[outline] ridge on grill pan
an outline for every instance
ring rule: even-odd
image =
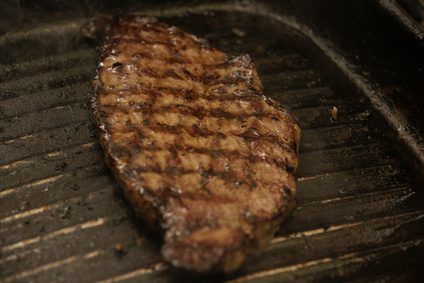
[[[251,282],[311,281],[324,280],[396,280],[400,281],[415,280],[420,277],[423,231],[423,199],[408,167],[393,145],[393,138],[384,123],[343,75],[307,38],[279,21],[235,11],[167,18],[166,21],[206,38],[214,45],[227,52],[245,52],[250,54],[257,65],[266,90],[275,98],[288,105],[299,119],[303,131],[298,178],[298,208],[259,258],[251,258],[238,273],[223,277],[209,278],[214,282],[228,280]],[[59,36],[57,29],[35,29],[1,42],[0,125],[0,279],[5,282],[23,281],[46,282],[68,281],[77,282],[99,281],[112,282],[150,281],[155,282],[200,281],[190,275],[174,274],[159,257],[160,243],[144,224],[136,219],[120,193],[119,188],[105,168],[87,103],[90,81],[96,66],[96,54],[92,46],[79,39],[79,27],[70,23]],[[335,120],[327,111],[334,107],[339,109]],[[117,244],[123,245],[123,252],[114,251]]]

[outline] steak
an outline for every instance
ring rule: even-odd
[[[174,266],[199,272],[212,271],[230,272],[240,267],[248,253],[266,246],[295,203],[295,180],[293,173],[298,166],[297,157],[300,135],[300,129],[296,119],[274,100],[264,95],[258,73],[248,55],[232,56],[211,47],[204,41],[175,27],[159,22],[154,18],[126,15],[117,19],[106,29],[92,103],[107,164],[121,185],[136,214],[164,234],[163,257]]]

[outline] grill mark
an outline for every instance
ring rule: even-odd
[[[151,39],[145,36],[148,33],[144,33],[144,36],[140,36],[140,30],[137,30],[137,36],[129,35],[128,31],[125,30],[121,33],[127,35],[123,36],[112,36],[105,44],[101,56],[109,54],[114,55],[122,54],[129,50],[140,50],[140,47],[149,48],[160,45],[167,51],[162,53],[162,56],[166,56],[177,62],[188,61],[189,57],[184,57],[185,61],[181,55],[182,55],[191,53],[203,59],[205,55],[210,58],[213,53],[213,58],[218,59],[218,63],[224,61],[228,56],[224,53],[214,48],[208,47],[207,49],[201,42],[190,37],[180,38],[182,37],[171,37],[167,33],[164,41],[160,40],[161,35]],[[202,60],[202,64],[206,63],[205,60]],[[189,42],[187,42],[186,38],[190,38]],[[178,44],[177,39],[182,45]],[[186,52],[185,54],[178,51]],[[123,52],[119,52],[119,50],[123,50]],[[191,52],[195,50],[195,53]],[[217,62],[213,62],[214,65]]]
[[[168,42],[155,41],[151,41],[139,39],[132,40],[130,39],[124,39],[117,43],[113,42],[109,43],[102,52],[102,58],[106,58],[109,56],[129,56],[127,50],[133,49],[138,51],[132,54],[133,56],[138,52],[138,58],[143,59],[152,59],[162,62],[167,62],[175,64],[182,64],[197,65],[196,61],[189,58],[186,54],[197,50],[196,54],[200,60],[204,57],[213,57],[217,59],[202,63],[202,66],[208,68],[215,67],[222,68],[228,62],[230,58],[224,54],[214,49],[204,49],[196,45],[190,45],[182,47]],[[149,49],[153,47],[160,46],[164,47],[166,50],[166,56],[152,56],[152,54],[147,51],[141,51],[140,46],[146,47],[144,49]],[[141,40],[143,43],[139,44]],[[115,51],[117,50],[123,50],[121,51]]]
[[[272,156],[270,159],[273,160],[277,160],[280,164],[285,164],[284,168],[290,172],[292,172],[297,166],[297,164],[291,164],[289,159],[295,159],[296,157],[295,151],[293,149],[293,156],[286,154],[285,150],[282,146],[279,151],[274,154],[269,151],[265,144],[258,143],[260,144],[246,144],[246,150],[235,150],[225,149],[221,148],[215,152],[224,151],[223,154],[225,154],[228,152],[237,152],[241,155],[246,156],[244,157],[250,156],[258,156],[264,154],[262,151],[257,152],[254,154],[256,146],[266,146],[261,149],[267,153],[265,154]],[[135,133],[137,134],[136,142],[140,145],[139,141],[146,137],[144,136],[149,136],[150,134],[145,132],[141,129],[137,128]],[[182,140],[179,142],[174,142],[180,144],[186,144],[184,147],[189,149],[196,148],[196,146],[187,145],[183,138],[181,135],[175,137],[176,139],[180,138]],[[206,142],[212,144],[216,144],[215,148],[219,146],[219,139],[206,140]],[[171,144],[165,143],[166,147],[172,149],[173,145]],[[267,159],[265,156],[263,159]],[[270,144],[273,145],[273,143]]]
[[[256,91],[260,91],[261,89],[260,85],[256,82],[250,82],[242,75],[237,75],[231,72],[229,76],[215,77],[215,75],[205,75],[202,77],[198,77],[194,80],[189,78],[183,78],[179,75],[177,73],[168,71],[163,74],[159,74],[149,67],[142,70],[138,70],[132,73],[136,74],[136,78],[141,79],[147,78],[153,80],[157,84],[161,84],[162,87],[167,87],[166,83],[181,86],[181,82],[187,85],[186,89],[191,90],[197,90],[203,93],[207,91],[209,87],[218,86],[222,87],[226,86],[230,86],[240,91],[244,91],[248,89]],[[122,78],[128,73],[119,73],[117,78],[108,77],[107,80],[113,79],[113,81],[107,83],[113,85],[118,84],[118,90],[119,88],[119,84],[126,84],[127,79],[122,81]],[[128,81],[136,82],[142,86],[147,84],[150,88],[150,83],[134,79],[128,79]]]
[[[164,87],[145,87],[135,88],[116,90],[109,91],[103,88],[101,91],[101,95],[106,96],[113,95],[117,96],[116,99],[117,101],[121,95],[132,96],[136,98],[144,95],[150,98],[153,97],[157,98],[159,96],[165,97],[167,96],[174,97],[172,96],[183,97],[188,102],[199,101],[197,100],[204,99],[213,102],[213,101],[226,102],[248,102],[246,101],[254,102],[259,106],[255,107],[259,110],[262,107],[261,102],[265,102],[267,107],[276,107],[272,110],[280,110],[284,113],[278,113],[281,120],[298,125],[298,123],[295,118],[288,113],[286,109],[279,105],[271,99],[250,89],[243,90],[240,94],[227,95],[223,94],[216,94],[202,95],[191,89]],[[116,104],[107,104],[103,102],[100,106],[115,106],[120,107]],[[128,103],[136,106],[140,102],[128,100]],[[274,114],[271,118],[275,120],[278,115]],[[106,95],[107,91],[110,93]],[[310,108],[309,106],[304,109]],[[297,109],[303,109],[302,107]]]
[[[142,59],[143,61],[147,61],[146,64],[150,64],[154,62],[158,62],[160,64],[167,64],[191,66],[196,66],[201,65],[203,69],[210,69],[214,68],[221,69],[225,69],[229,63],[227,59],[223,60],[223,62],[205,63],[200,64],[195,62],[186,61],[178,60],[174,58],[156,57],[154,58],[151,54],[144,52],[140,50],[135,51],[137,52],[132,53],[131,61],[136,61],[134,60]],[[110,50],[105,49],[100,56],[101,62],[111,56],[118,56],[123,54],[121,53],[110,53]],[[127,62],[129,60],[124,60]]]
[[[129,180],[133,179],[137,182],[137,186],[133,186],[132,189],[136,189],[142,195],[148,195],[154,198],[153,205],[157,207],[162,207],[165,205],[164,200],[168,198],[174,198],[181,202],[182,199],[201,200],[207,200],[211,203],[215,203],[230,202],[234,203],[238,201],[237,199],[224,194],[215,194],[210,188],[206,188],[206,186],[209,182],[201,183],[205,180],[201,177],[209,175],[205,172],[194,172],[199,174],[200,180],[196,185],[191,185],[181,188],[175,185],[181,180],[176,179],[176,177],[184,178],[185,175],[169,174],[169,172],[160,175],[153,171],[137,171],[131,168],[120,169],[118,174],[122,177]],[[159,179],[159,183],[155,185],[149,182],[155,179]],[[193,188],[193,191],[184,190],[184,188]],[[156,178],[151,174],[158,175]],[[209,197],[213,194],[213,198]],[[191,173],[187,173],[186,175],[192,174]]]
[[[102,61],[111,56],[116,57],[121,55],[130,58],[136,53],[140,53],[141,56],[148,58],[153,58],[152,54],[147,52],[145,49],[160,45],[164,47],[166,52],[161,52],[160,55],[154,53],[156,60],[166,61],[171,63],[196,64],[197,61],[202,61],[202,65],[207,66],[216,66],[227,62],[229,57],[225,54],[213,49],[204,49],[198,46],[194,46],[183,49],[164,42],[152,42],[146,41],[142,44],[138,41],[133,42],[129,41],[122,40],[118,43],[107,43],[101,52],[101,57]],[[187,52],[191,52],[193,51],[197,51],[196,55],[198,56],[197,60],[188,59]],[[213,56],[216,60],[208,62],[203,60],[207,57],[211,57]],[[137,52],[128,55],[128,50],[133,50]],[[185,53],[176,52],[176,49],[184,51]]]
[[[208,169],[202,168],[197,170],[175,167],[168,167],[164,169],[159,168],[159,166],[154,167],[146,166],[132,166],[133,170],[135,170],[138,174],[143,173],[151,173],[160,174],[163,178],[167,178],[169,176],[173,176],[173,179],[166,183],[175,184],[175,177],[182,177],[185,175],[199,174],[201,178],[201,185],[196,187],[204,187],[204,183],[209,182],[204,180],[205,177],[208,178],[212,177],[217,178],[226,182],[232,183],[236,186],[241,188],[240,184],[250,184],[250,180],[248,180],[248,176],[236,176],[236,174],[241,172],[230,171],[232,172],[216,171],[212,169]],[[271,180],[261,180],[262,184],[268,186],[277,184]],[[250,185],[243,187],[250,190],[254,189],[256,185],[253,186]],[[208,190],[209,193],[213,193],[212,192]],[[247,168],[243,168],[243,170]]]
[[[166,149],[160,149],[156,147],[155,151],[151,150],[143,151],[142,146],[137,153],[127,146],[121,146],[112,153],[120,152],[114,156],[120,158],[127,159],[128,166],[136,170],[140,168],[140,172],[144,172],[149,171],[159,173],[180,174],[205,172],[213,176],[228,177],[237,181],[237,179],[250,179],[253,184],[252,168],[261,168],[262,164],[268,165],[266,171],[272,174],[276,174],[280,176],[287,174],[285,170],[274,165],[266,163],[266,161],[250,162],[246,159],[240,159],[241,163],[234,159],[229,158],[226,156],[218,158],[213,158],[209,155],[191,152],[179,151],[175,149],[168,150]],[[194,163],[190,160],[197,160],[197,163]],[[263,178],[260,174],[256,178]],[[264,180],[262,182],[266,183],[270,180]],[[185,158],[186,162],[182,162]]]
[[[185,115],[193,116],[201,120],[209,117],[226,119],[227,120],[234,120],[242,122],[245,118],[246,119],[253,117],[260,119],[269,118],[269,119],[278,120],[278,118],[290,118],[282,113],[277,113],[281,116],[277,118],[275,113],[257,111],[253,113],[233,113],[227,112],[219,108],[211,110],[203,108],[197,109],[181,104],[170,105],[157,108],[153,108],[151,103],[142,103],[144,104],[139,104],[137,108],[131,107],[124,107],[117,105],[109,106],[111,105],[99,105],[98,110],[103,117],[105,117],[105,114],[110,114],[114,112],[119,112],[124,114],[128,114],[129,110],[136,112],[141,112],[146,115],[159,114],[164,112]],[[284,120],[282,121],[296,125],[297,123]]]
[[[205,50],[211,52],[215,52],[220,55],[226,55],[219,50],[213,47],[207,46],[206,41],[203,41],[194,36],[187,35],[183,32],[179,32],[178,35],[175,33],[170,36],[169,30],[161,30],[160,34],[156,34],[156,37],[146,37],[147,32],[144,32],[144,36],[140,34],[140,28],[138,27],[133,29],[123,28],[122,33],[116,32],[120,34],[110,36],[106,42],[105,46],[115,46],[120,44],[129,45],[133,44],[138,46],[143,45],[162,45],[170,49],[181,49],[179,50],[193,49],[201,51]],[[132,29],[134,32],[130,33]],[[175,32],[178,29],[174,29]],[[145,28],[143,26],[143,31]]]
[[[178,67],[182,68],[188,66],[192,67],[194,66],[204,71],[208,71],[223,70],[232,66],[236,68],[235,63],[231,58],[225,58],[227,59],[222,62],[218,63],[209,65],[210,64],[206,64],[194,62],[173,62],[173,64],[166,67]],[[169,62],[164,58],[153,58],[153,57],[146,54],[148,56],[140,58],[140,56],[135,56],[139,58],[137,59],[142,59],[143,61],[149,65],[153,65],[155,63],[163,64]],[[140,63],[139,66],[141,66]],[[137,54],[139,53],[134,53]]]
[[[112,126],[107,122],[103,124],[108,128],[118,126],[123,128],[117,131],[120,132],[130,132],[130,131],[140,127],[146,127],[150,130],[158,132],[177,134],[181,133],[184,129],[185,132],[193,137],[201,136],[206,137],[210,136],[217,138],[238,137],[240,142],[252,142],[265,141],[274,144],[284,150],[286,150],[295,155],[297,155],[298,147],[297,138],[292,136],[294,129],[280,129],[285,135],[280,138],[267,132],[263,133],[255,129],[255,121],[252,121],[250,127],[246,129],[243,133],[239,134],[228,132],[230,133],[224,133],[217,131],[212,131],[202,127],[197,126],[194,122],[192,125],[190,121],[182,122],[187,125],[182,125],[180,121],[178,125],[172,125],[162,124],[151,119],[151,116],[146,115],[146,117],[141,124],[132,122],[133,127],[119,121],[115,121]]]
[[[229,74],[229,76],[223,76],[220,78],[213,77],[213,75],[206,75],[199,77],[195,77],[195,80],[188,78],[184,78],[179,75],[173,71],[168,71],[163,74],[159,74],[152,70],[152,72],[140,70],[135,72],[138,77],[147,77],[153,79],[160,80],[173,79],[179,82],[186,82],[188,81],[199,87],[208,87],[216,85],[231,85],[235,84],[242,83],[249,85],[245,78],[241,76],[237,76],[232,73]],[[242,88],[245,89],[245,87]]]
[[[107,96],[113,95],[117,96],[124,95],[128,96],[132,95],[136,97],[142,93],[148,93],[150,97],[150,95],[158,96],[161,95],[169,95],[177,97],[182,97],[188,101],[195,101],[201,98],[210,101],[244,101],[253,101],[259,99],[266,101],[268,98],[265,97],[250,89],[246,89],[237,93],[222,93],[222,86],[214,90],[207,90],[205,94],[201,94],[191,89],[186,88],[160,87],[152,86],[150,87],[142,86],[137,87],[130,87],[125,89],[121,89],[109,90],[103,89],[103,92],[108,92],[108,94],[101,93],[102,95]],[[221,93],[215,94],[220,91]]]
[[[180,134],[183,130],[191,136],[194,137],[200,136],[207,137],[224,138],[229,136],[224,133],[218,132],[213,132],[205,128],[203,128],[193,125],[191,129],[187,127],[180,125],[172,126],[160,123],[156,123],[153,125],[149,123],[146,127],[153,131],[158,132],[174,134]],[[260,134],[256,135],[252,132],[253,128],[250,128],[242,134],[231,134],[232,136],[239,137],[242,142],[245,141],[255,142],[256,141],[266,141],[274,144],[282,149],[290,152],[295,155],[297,155],[297,144],[289,141],[281,139],[274,135],[262,135]],[[135,128],[131,126],[122,125],[121,132],[131,132]]]
[[[156,175],[160,178],[160,182],[154,185],[147,182],[147,186],[142,188],[153,193],[158,196],[182,197],[188,197],[191,199],[201,196],[202,190],[206,196],[214,195],[214,201],[221,202],[215,197],[223,197],[229,201],[239,201],[239,199],[230,196],[232,190],[244,191],[249,190],[249,187],[245,185],[237,185],[241,181],[232,178],[215,176],[210,172],[189,172],[179,171],[176,169],[172,169],[176,173],[162,172],[158,173],[151,170],[142,171],[144,170],[137,171],[142,178],[145,177],[147,181],[152,179],[152,174]],[[223,182],[224,182],[224,187],[231,190],[220,191],[213,183],[217,178]],[[209,202],[211,200],[207,198]]]
[[[109,145],[111,148],[112,154],[111,154],[113,158],[119,158],[122,153],[126,154],[131,153],[131,154],[136,153],[143,151],[152,151],[175,150],[181,152],[189,152],[203,154],[210,156],[211,158],[226,157],[232,160],[236,160],[240,159],[247,160],[250,164],[257,163],[263,163],[283,169],[288,171],[287,168],[292,169],[293,167],[288,164],[286,160],[281,160],[269,158],[263,158],[249,154],[244,154],[239,151],[235,150],[222,150],[224,149],[217,150],[204,147],[198,147],[182,146],[179,144],[169,144],[164,147],[152,146],[154,145],[145,146],[138,144],[137,148],[133,148],[133,145],[127,146],[128,145],[123,146],[112,143]],[[129,150],[125,149],[129,147]]]

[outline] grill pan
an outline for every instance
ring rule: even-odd
[[[0,26],[0,275],[1,282],[244,282],[310,282],[314,281],[401,282],[422,280],[424,228],[424,199],[421,188],[423,156],[422,145],[423,109],[423,35],[413,20],[392,1],[305,1],[271,2],[161,2],[155,5],[150,2],[87,1],[3,1],[3,21]],[[158,16],[163,20],[205,38],[213,45],[233,54],[248,53],[256,63],[267,93],[289,107],[299,120],[303,131],[298,178],[298,207],[262,253],[251,256],[241,270],[231,275],[196,275],[174,270],[163,262],[160,255],[161,239],[136,218],[110,172],[106,169],[88,103],[97,60],[96,45],[85,37],[82,31],[92,17],[109,16],[123,10]]]

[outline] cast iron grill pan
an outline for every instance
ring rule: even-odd
[[[93,282],[168,282],[208,280],[213,282],[231,280],[239,282],[325,281],[355,280],[398,281],[411,280],[419,278],[420,263],[417,258],[422,257],[424,205],[405,164],[395,148],[389,130],[373,111],[371,106],[330,61],[305,36],[277,21],[264,17],[229,11],[192,14],[162,19],[209,40],[212,45],[234,54],[249,53],[256,63],[267,93],[287,105],[298,118],[303,131],[298,176],[298,207],[262,254],[250,258],[241,270],[234,274],[200,277],[175,271],[166,266],[161,259],[159,238],[135,217],[114,179],[105,167],[88,103],[98,55],[94,46],[81,37],[79,24],[61,23],[50,29],[36,28],[16,36],[2,37],[0,60],[0,227],[0,282]]]

